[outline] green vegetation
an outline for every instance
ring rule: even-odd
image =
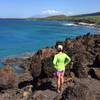
[[[73,16],[69,16],[61,15],[51,16],[43,18],[0,18],[0,19],[4,19],[5,21],[5,19],[10,20],[59,20],[70,21],[79,22],[83,22],[95,24],[100,25],[100,12],[95,12],[97,13],[84,14]]]
[[[74,17],[69,17],[68,20],[79,22],[80,22],[93,23],[98,25],[99,23],[100,25],[100,15],[98,16],[86,16]]]
[[[60,20],[69,21],[82,22],[91,23],[95,24],[100,25],[100,15],[94,16],[68,16],[61,15],[57,16],[52,16],[44,18],[30,18],[33,20]]]

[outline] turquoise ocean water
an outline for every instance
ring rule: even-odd
[[[53,45],[54,45],[57,40],[63,40],[70,37],[71,38],[73,38],[79,35],[83,35],[89,32],[94,34],[95,32],[96,34],[96,29],[92,27],[80,26],[78,26],[72,23],[73,22],[57,21],[41,21],[23,20],[0,20],[0,59],[8,57],[12,57],[13,56],[25,54],[30,52],[31,53],[36,52],[38,49],[43,48],[47,46],[49,47]]]

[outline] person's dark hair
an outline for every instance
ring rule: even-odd
[[[57,48],[58,53],[59,52],[63,52],[64,51],[60,48]]]

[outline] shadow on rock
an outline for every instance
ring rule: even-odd
[[[40,90],[45,90],[50,89],[48,90],[56,91],[56,89],[52,84],[52,82],[48,81],[50,82],[45,82],[40,85],[40,87],[39,85],[37,89]]]

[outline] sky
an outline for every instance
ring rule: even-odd
[[[62,14],[69,15],[73,15],[89,13],[96,12],[100,12],[100,0],[0,0],[0,18],[23,18],[32,17],[47,16],[58,15]]]

